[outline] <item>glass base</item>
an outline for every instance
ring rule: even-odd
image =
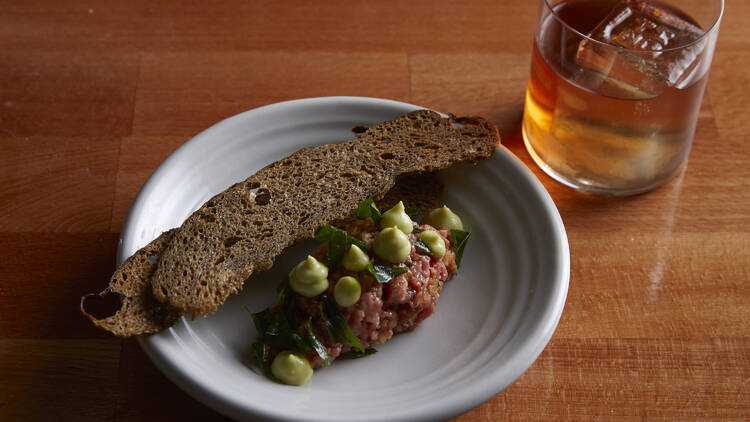
[[[681,165],[676,168],[674,172],[647,185],[633,188],[615,188],[601,185],[589,180],[572,178],[557,171],[545,163],[533,147],[524,121],[522,124],[522,134],[525,146],[535,163],[548,175],[557,181],[565,185],[578,190],[594,194],[618,196],[626,196],[635,195],[648,192],[664,185],[683,169],[687,160]]]

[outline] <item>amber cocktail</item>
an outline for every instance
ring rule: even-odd
[[[541,10],[533,46],[531,72],[525,103],[523,134],[527,148],[538,165],[554,178],[570,186],[589,192],[625,195],[640,193],[662,185],[678,172],[689,154],[716,40],[723,7],[723,0],[664,1],[626,0],[541,0]]]

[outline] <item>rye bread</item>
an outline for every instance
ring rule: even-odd
[[[136,335],[154,333],[170,327],[181,316],[180,312],[155,299],[152,291],[151,277],[165,248],[170,241],[176,229],[171,229],[158,237],[125,261],[113,275],[107,288],[98,294],[88,294],[81,298],[80,311],[98,327],[109,331],[119,337],[130,337]],[[379,209],[384,210],[396,204],[399,200],[403,200],[406,207],[418,208],[424,211],[434,208],[438,205],[438,199],[444,188],[436,172],[413,174],[400,176],[393,188],[388,191],[384,197],[376,202]],[[102,306],[107,317],[98,317],[87,311],[87,303],[89,308],[92,300],[109,298],[111,302]],[[349,216],[331,223],[342,228],[357,217],[354,209]]]
[[[419,110],[380,124],[359,129],[355,139],[344,143],[305,148],[262,169],[244,181],[236,184],[208,201],[185,221],[164,251],[152,278],[153,292],[158,300],[193,316],[213,314],[229,295],[240,291],[244,282],[253,272],[270,268],[275,257],[295,242],[312,237],[324,224],[348,214],[357,203],[369,197],[380,198],[392,187],[398,175],[438,170],[457,162],[472,162],[489,157],[499,143],[499,136],[495,127],[484,120],[476,118],[450,119],[428,110]]]
[[[171,325],[182,314],[204,315],[213,313],[229,294],[239,292],[243,283],[253,272],[269,268],[282,250],[300,240],[311,237],[324,224],[350,216],[356,204],[367,197],[380,198],[389,191],[399,176],[412,175],[402,186],[402,191],[390,196],[390,203],[379,202],[383,208],[389,207],[400,198],[407,199],[407,206],[422,206],[433,202],[440,185],[430,182],[431,175],[419,182],[414,175],[441,169],[457,162],[472,162],[489,157],[500,142],[496,127],[480,118],[443,118],[432,111],[420,110],[374,126],[355,128],[356,138],[348,142],[303,149],[262,169],[254,175],[210,199],[178,228],[162,235],[126,261],[114,275],[109,287],[101,294],[116,293],[124,296],[120,310],[111,317],[98,319],[86,313],[82,299],[81,309],[95,324],[123,337],[158,331]],[[429,193],[421,199],[415,192]],[[408,201],[409,192],[417,202]]]
[[[96,326],[107,330],[119,337],[128,337],[133,335],[157,332],[174,324],[182,313],[156,300],[153,296],[151,284],[151,276],[156,268],[160,255],[172,238],[176,230],[175,228],[161,234],[161,235],[127,259],[113,275],[107,288],[98,294],[89,294],[81,298],[80,308],[83,314],[93,322]],[[87,312],[86,301],[95,296],[102,298],[111,295],[119,295],[120,307],[115,314],[105,318],[99,318]]]

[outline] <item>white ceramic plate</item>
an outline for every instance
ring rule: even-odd
[[[166,375],[194,397],[227,416],[240,420],[353,421],[414,421],[447,419],[462,413],[493,397],[517,379],[534,361],[550,339],[562,313],[569,281],[569,250],[563,223],[548,193],[528,169],[503,146],[479,166],[458,166],[442,173],[446,188],[444,200],[472,229],[459,274],[443,288],[437,312],[413,332],[395,336],[391,341],[378,347],[379,353],[366,358],[338,362],[320,371],[303,387],[289,387],[267,380],[248,365],[249,348],[257,335],[244,305],[257,312],[275,301],[275,285],[297,261],[317,247],[312,241],[295,246],[279,258],[272,270],[252,276],[241,293],[230,298],[215,315],[193,321],[186,317],[168,331],[139,338],[141,346]],[[355,97],[327,97],[284,102],[248,111],[223,121],[202,132],[177,150],[157,169],[136,198],[123,230],[117,261],[121,262],[162,232],[178,225],[206,200],[266,165],[303,147],[351,139],[353,126],[385,121],[420,107],[394,101]]]

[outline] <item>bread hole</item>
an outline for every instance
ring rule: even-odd
[[[383,143],[388,144],[392,142],[393,141],[389,138],[383,138],[382,141]]]
[[[298,224],[302,224],[303,223],[307,220],[308,220],[310,216],[309,214],[305,214],[298,220]]]
[[[432,150],[437,150],[441,148],[439,147],[441,146],[432,144],[433,145],[427,145],[426,148]]]
[[[185,277],[187,276],[187,272],[185,269],[182,274],[184,278]]]
[[[209,201],[206,203],[206,207],[211,208],[215,206],[214,202],[213,201]]]
[[[367,127],[363,126],[357,126],[352,129],[352,131],[353,133],[358,134],[364,133],[367,131]]]
[[[258,205],[266,205],[270,202],[271,198],[271,192],[267,189],[259,189],[256,195],[255,199],[255,203]]]
[[[218,265],[222,263],[223,261],[224,263],[225,258],[222,256],[221,256],[215,261],[215,265]]]
[[[418,142],[413,145],[416,147],[422,147],[426,145],[426,144],[422,142]]]
[[[256,189],[260,187],[260,183],[258,182],[249,182],[246,184],[246,188],[252,190]]]
[[[261,226],[263,225],[263,221],[255,220],[257,221],[253,221],[253,225],[257,226]]]
[[[200,219],[205,221],[208,222],[215,222],[216,220],[214,216],[210,214],[201,214],[200,217]]]
[[[89,294],[84,297],[81,302],[81,310],[97,319],[103,319],[114,315],[122,306],[124,296],[113,292],[109,292],[102,294]]]
[[[125,274],[124,271],[121,275],[123,279],[123,280],[127,280],[128,276],[126,272]]]
[[[156,264],[158,260],[158,256],[156,255],[148,255],[147,258],[150,264]]]
[[[249,191],[249,198],[253,200],[257,197],[258,191],[260,190],[259,186],[257,187],[251,188]]]
[[[395,158],[395,155],[392,153],[388,152],[380,155],[381,160],[382,159],[389,160]]]
[[[243,238],[238,236],[233,236],[223,240],[223,245],[228,248],[232,246],[241,240],[243,240]]]

